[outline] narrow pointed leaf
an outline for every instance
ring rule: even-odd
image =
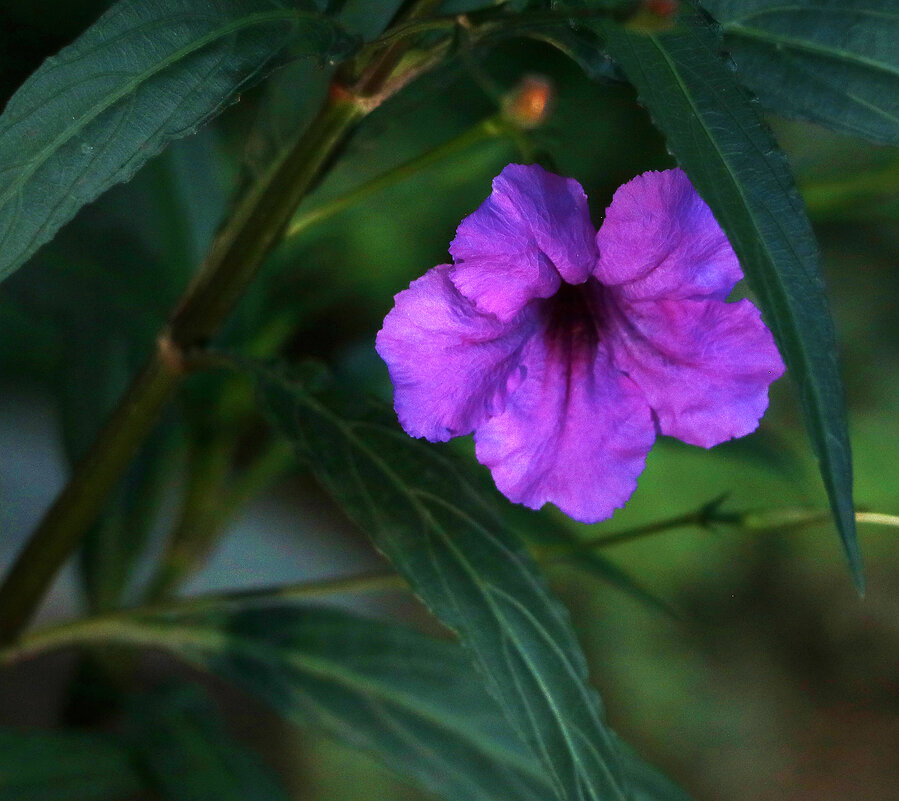
[[[379,406],[345,410],[339,398],[311,394],[301,383],[288,383],[273,373],[258,372],[261,391],[275,421],[291,439],[326,488],[391,561],[440,620],[459,633],[463,643],[470,648],[491,694],[498,700],[505,716],[548,774],[558,799],[608,801],[628,797],[614,740],[604,721],[599,696],[587,685],[587,667],[564,607],[550,595],[538,570],[514,534],[505,528],[492,507],[465,477],[462,466],[447,449],[411,439],[400,430],[392,412]]]
[[[114,184],[126,180],[170,141],[193,132],[276,65],[276,57],[290,43],[292,52],[332,59],[346,54],[354,41],[325,16],[279,0],[120,0],[76,41],[45,62],[13,96],[0,117],[0,281],[11,273],[80,209]]]
[[[142,783],[132,766],[127,748],[102,735],[68,732],[19,731],[0,728],[0,801],[114,801],[131,796],[142,789]]]
[[[723,26],[724,44],[738,66],[740,80],[749,86],[767,108],[786,116],[809,120],[836,130],[886,144],[899,144],[899,6],[892,0],[781,0],[708,0],[704,5]]]
[[[833,325],[819,272],[816,242],[784,156],[736,77],[718,55],[719,43],[710,28],[697,16],[687,16],[670,32],[653,35],[636,34],[612,23],[600,23],[608,51],[621,65],[677,158],[727,234],[736,251],[798,389],[805,421],[857,587],[863,589],[862,561],[856,537],[852,489],[852,467],[844,398],[837,362]]]

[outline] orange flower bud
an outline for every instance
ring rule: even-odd
[[[528,129],[537,127],[543,124],[551,113],[554,94],[554,88],[550,80],[544,76],[530,75],[524,77],[517,87],[510,92],[503,100],[503,113],[512,123],[521,128]]]

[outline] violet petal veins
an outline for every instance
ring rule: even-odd
[[[743,274],[729,241],[681,169],[643,173],[617,190],[598,234],[591,225],[585,192],[576,181],[551,174],[538,166],[509,164],[494,181],[491,196],[460,224],[450,249],[454,264],[435,267],[399,294],[377,337],[377,351],[389,367],[399,421],[409,435],[440,441],[474,432],[477,459],[489,469],[504,496],[535,509],[550,501],[577,521],[594,522],[609,517],[631,497],[657,433],[706,447],[753,432],[768,405],[768,386],[785,371],[772,337],[751,301],[724,302]]]

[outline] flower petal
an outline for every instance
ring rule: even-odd
[[[755,430],[768,404],[768,386],[783,374],[785,368],[771,334],[762,321],[759,310],[748,300],[731,303],[715,300],[681,300],[629,303],[619,298],[607,303],[609,318],[608,331],[616,365],[630,376],[643,392],[656,415],[661,433],[707,448],[731,438],[741,437]]]
[[[596,239],[600,257],[594,274],[605,286],[616,286],[624,296],[632,300],[691,298],[716,298],[723,301],[743,275],[730,243],[707,206],[682,170],[674,169],[661,172],[648,172],[634,178],[616,191]]]
[[[479,310],[493,314],[507,322],[531,299],[550,297],[560,285],[560,278],[575,284],[585,281],[596,264],[595,229],[590,220],[586,195],[577,181],[550,173],[537,165],[510,164],[494,179],[492,193],[477,210],[463,220],[450,247],[455,265],[451,273],[452,281],[461,293],[474,302]]]
[[[509,500],[537,509],[549,501],[575,520],[592,523],[609,517],[631,497],[656,435],[647,402],[632,382],[613,367],[603,343],[589,349],[592,357],[582,348],[558,349],[541,331],[529,341],[523,359],[527,367],[527,378],[509,398],[504,412],[487,420],[475,430],[477,460],[490,468],[497,487]]]
[[[395,296],[395,303],[377,336],[376,350],[387,364],[395,391],[394,402],[400,423],[409,435],[435,441],[445,441],[454,436],[468,434],[489,415],[502,411],[508,393],[520,384],[524,374],[519,358],[523,344],[536,326],[525,311],[513,324],[502,324],[493,316],[480,314],[454,287],[448,276],[450,265],[441,265],[431,270]]]

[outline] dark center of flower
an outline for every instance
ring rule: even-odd
[[[602,286],[596,279],[591,277],[585,283],[576,285],[563,282],[555,295],[545,301],[547,319],[545,334],[547,347],[552,350],[566,353],[570,356],[577,355],[592,356],[599,341],[602,322]]]

